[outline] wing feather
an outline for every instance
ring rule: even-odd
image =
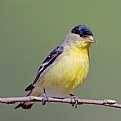
[[[54,61],[63,51],[63,47],[62,46],[58,46],[57,48],[52,51],[44,61],[38,70],[38,71],[33,83],[28,86],[25,90],[25,91],[29,91],[33,89],[34,88],[34,84],[37,82],[41,75],[44,70],[48,68],[47,67],[51,65]]]

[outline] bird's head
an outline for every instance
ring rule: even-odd
[[[93,34],[91,30],[89,30],[91,29],[86,26],[81,24],[77,26],[72,29],[66,37],[65,40],[67,40],[68,43],[73,43],[74,46],[81,48],[89,48],[91,44],[96,42],[97,41],[93,38]]]

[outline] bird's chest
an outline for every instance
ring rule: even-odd
[[[70,93],[81,84],[82,84],[84,80],[86,77],[88,71],[89,65],[89,59],[87,54],[81,53],[70,53],[66,54],[61,56],[63,57],[58,58],[58,59],[49,70],[45,74],[40,82],[41,82],[40,85],[44,88],[46,89],[48,95],[53,96],[58,96],[66,95]]]
[[[67,63],[64,65],[67,65],[64,73],[66,73],[65,80],[69,80],[64,84],[65,86],[65,87],[71,90],[75,89],[76,88],[81,84],[82,84],[87,75],[89,68],[89,59],[88,54],[84,53],[80,53],[76,54],[75,55],[73,54],[69,56],[71,57],[67,59],[65,63]]]

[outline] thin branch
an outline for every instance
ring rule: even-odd
[[[121,110],[121,104],[117,104],[115,100],[97,100],[83,99],[78,99],[77,105],[88,104],[100,105],[105,106],[117,108],[120,108]],[[0,98],[0,103],[11,104],[18,102],[43,102],[43,97],[39,97],[30,96],[26,97],[16,97],[4,98]],[[71,99],[69,98],[63,99],[51,98],[49,97],[47,102],[52,102],[65,103],[72,104]]]

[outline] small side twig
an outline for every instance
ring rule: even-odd
[[[100,105],[105,106],[117,108],[120,108],[121,110],[121,104],[117,104],[115,100],[98,100],[84,99],[78,99],[78,101],[77,105],[88,104]],[[0,98],[0,103],[10,104],[18,102],[42,102],[43,101],[43,97],[39,97],[29,96],[27,97],[16,97],[4,98]],[[48,100],[48,102],[55,102],[62,103],[66,103],[70,104],[71,103],[71,99],[69,98],[62,99],[52,98],[49,97]]]

